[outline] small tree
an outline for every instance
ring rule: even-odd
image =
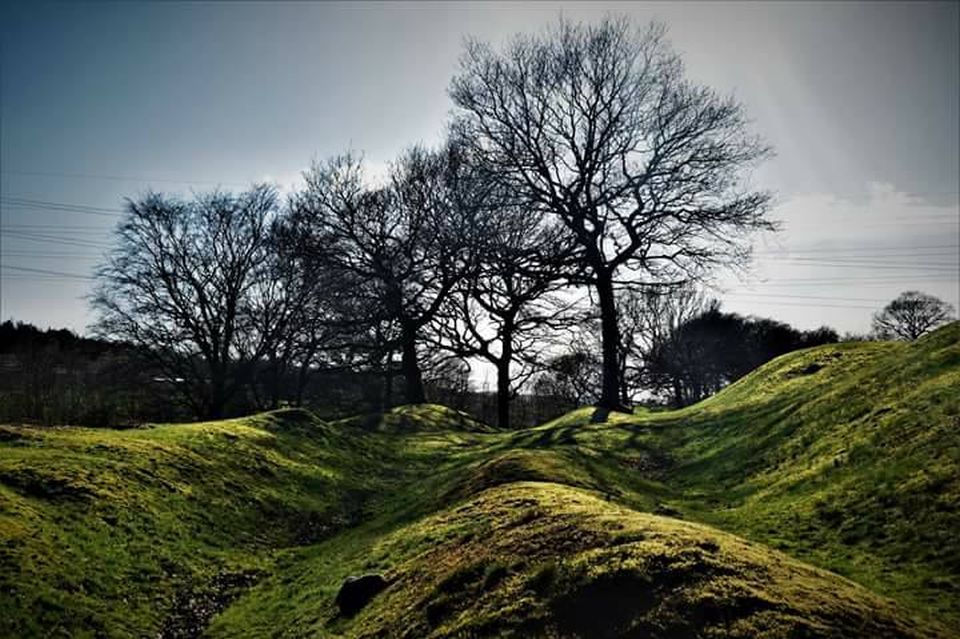
[[[566,350],[548,360],[545,370],[536,379],[533,386],[535,394],[561,404],[563,411],[597,401],[597,390],[600,386],[601,362],[596,353],[595,332],[593,322],[587,321],[585,327],[571,335]]]
[[[670,332],[651,352],[647,361],[650,389],[678,407],[700,401],[777,356],[795,350],[839,341],[838,333],[826,326],[812,331],[800,331],[784,323],[765,318],[747,317],[721,311],[719,303],[714,301],[707,304],[703,311],[684,321]]]
[[[745,256],[739,240],[746,230],[772,228],[764,218],[769,195],[742,187],[742,171],[767,155],[767,147],[746,132],[746,119],[740,103],[684,80],[681,61],[664,40],[664,29],[656,24],[638,32],[626,19],[608,19],[589,26],[562,21],[543,36],[517,36],[502,53],[478,43],[469,43],[449,93],[460,111],[455,127],[461,138],[472,142],[474,154],[504,187],[517,193],[530,208],[555,218],[569,229],[600,310],[602,341],[602,384],[598,404],[611,410],[621,406],[618,311],[615,285],[626,276],[651,282],[687,280],[719,262],[738,261]]]
[[[907,291],[902,293],[873,316],[872,327],[877,336],[884,339],[914,340],[933,329],[950,321],[954,313],[953,306],[936,297],[919,291]]]

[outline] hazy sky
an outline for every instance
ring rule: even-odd
[[[754,270],[742,279],[725,277],[722,298],[727,309],[779,319],[807,329],[826,323],[842,331],[867,331],[871,313],[904,289],[921,289],[958,304],[960,86],[960,2],[821,3],[783,2],[703,3],[262,3],[7,3],[2,8],[0,103],[0,186],[2,190],[2,284],[0,317],[83,331],[93,318],[88,309],[89,274],[107,245],[123,198],[152,189],[180,193],[217,187],[237,189],[264,178],[291,189],[309,161],[349,149],[362,150],[373,165],[382,167],[411,143],[437,141],[452,106],[446,92],[466,35],[498,43],[519,31],[537,30],[560,15],[590,21],[610,12],[666,22],[672,43],[683,55],[691,78],[738,97],[778,155],[752,177],[755,184],[778,192],[773,217],[784,221],[782,233],[757,238]]]

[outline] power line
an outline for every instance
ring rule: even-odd
[[[880,290],[898,288],[903,289],[912,288],[910,289],[923,288],[935,285],[952,283],[944,280],[936,281],[923,280],[925,281],[911,280],[896,282],[852,282],[847,284],[841,283],[830,284],[810,283],[800,283],[789,286],[786,290],[796,290],[819,291],[827,288],[831,289],[846,290],[854,289],[854,292],[858,292],[862,289]],[[785,290],[784,287],[777,287],[773,290]]]
[[[824,300],[831,301],[850,301],[873,302],[882,303],[890,300],[871,298],[859,298],[845,297],[827,296],[805,295],[783,294],[772,294],[756,293],[747,291],[743,293],[730,292],[726,294],[729,296],[769,297],[776,298],[799,299]]]
[[[47,201],[28,198],[4,196],[0,198],[0,203],[17,208],[58,212],[78,213],[106,217],[118,217],[126,211],[122,209],[99,207],[89,205]]]
[[[110,249],[109,245],[81,240],[60,237],[36,233],[31,233],[16,231],[8,231],[6,235],[25,240],[34,242],[43,243],[58,244],[68,246],[74,246],[106,249]]]
[[[90,210],[104,212],[124,213],[124,209],[119,209],[83,204],[56,202],[18,196],[1,196],[0,200],[8,201],[12,203],[19,203],[32,206],[45,207],[54,207],[65,208],[73,210],[78,209]]]
[[[749,300],[741,300],[741,302],[752,304],[761,304],[781,306],[799,306],[804,307],[827,308],[854,309],[875,310],[876,306],[854,305],[847,305],[823,303],[783,302],[785,301],[761,300],[747,299]]]
[[[827,277],[787,278],[774,278],[758,279],[753,282],[758,285],[804,283],[818,283],[825,284],[840,282],[889,281],[893,282],[905,280],[911,281],[919,279],[942,279],[948,281],[957,279],[960,275],[943,272],[933,272],[935,273],[897,274],[887,274],[875,276]]]
[[[865,228],[874,227],[897,226],[907,226],[926,225],[932,226],[943,225],[956,225],[960,224],[960,219],[925,219],[903,218],[901,222],[893,220],[887,221],[865,222],[857,222],[859,226]],[[813,226],[818,226],[822,223],[811,221],[808,223],[796,223],[785,225],[785,228],[809,228]]]
[[[98,179],[115,181],[138,182],[151,182],[185,184],[213,185],[247,186],[247,184],[228,182],[185,180],[165,178],[110,175],[102,174],[59,172],[35,171],[3,170],[1,174],[46,177],[85,179]]]
[[[888,262],[847,261],[835,260],[828,261],[811,258],[787,258],[780,261],[799,266],[805,265],[812,266],[822,266],[834,268],[857,268],[874,270],[882,269],[924,270],[945,271],[950,272],[960,270],[960,267],[954,269],[953,265],[945,263],[937,264],[920,264],[920,265],[901,263],[902,264],[892,264]]]
[[[89,276],[61,271],[23,267],[14,265],[2,264],[0,268],[12,270],[20,272],[24,272],[68,278],[91,280],[96,278]]]
[[[91,228],[87,226],[53,225],[9,224],[4,224],[0,229],[0,233],[8,231],[16,232],[41,233],[47,233],[59,231],[65,232],[72,235],[80,233],[97,235],[102,237],[106,233],[110,234],[110,229],[96,228]]]
[[[66,285],[75,285],[78,281],[74,278],[67,278],[51,276],[10,273],[5,273],[0,273],[0,278],[4,281],[16,280],[19,281],[35,281],[60,283]]]
[[[829,308],[842,309],[865,310],[877,310],[875,306],[859,305],[843,305],[816,303],[775,302],[771,301],[752,300],[745,301],[750,304],[758,304],[772,306],[787,306],[813,308]]]
[[[4,256],[25,257],[43,259],[53,258],[62,259],[101,259],[98,255],[75,253],[60,253],[38,252],[14,251],[4,251]]]
[[[798,248],[790,248],[759,250],[752,251],[754,255],[785,255],[815,253],[840,253],[844,254],[865,252],[883,254],[890,252],[899,253],[913,253],[919,251],[941,251],[955,253],[960,248],[960,244],[945,244],[947,245],[901,246],[845,246],[810,248],[806,249]]]

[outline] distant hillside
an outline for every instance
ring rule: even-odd
[[[198,636],[392,636],[715,637],[956,636],[960,632],[960,327],[956,322],[915,343],[834,344],[782,356],[703,403],[678,411],[612,415],[584,408],[539,427],[517,432],[501,432],[442,406],[412,406],[328,424],[303,411],[280,411],[246,419],[121,431],[0,427],[0,636]],[[391,583],[354,618],[338,617],[333,597],[347,575],[380,571]]]

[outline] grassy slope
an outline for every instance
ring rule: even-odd
[[[955,324],[915,344],[855,344],[823,347],[782,357],[710,400],[681,412],[610,416],[585,409],[526,432],[500,433],[439,406],[407,407],[388,414],[325,424],[299,412],[282,412],[247,420],[124,431],[0,429],[0,634],[35,635],[59,625],[65,634],[145,635],[176,627],[185,596],[223,582],[223,575],[252,574],[259,583],[212,621],[211,636],[360,636],[488,633],[603,636],[597,628],[579,627],[569,611],[585,605],[608,605],[601,616],[613,628],[667,637],[696,631],[706,636],[787,636],[950,634],[948,629],[915,619],[938,618],[960,631],[960,565],[954,531],[960,530],[960,345],[960,325]],[[336,619],[331,600],[345,575],[375,568],[396,581],[354,620]],[[838,572],[869,589],[789,559],[786,555]]]
[[[960,447],[960,325],[956,324],[915,344],[885,344],[824,348],[776,362],[714,403],[692,420],[705,435],[685,438],[680,449],[687,463],[677,471],[685,486],[716,486],[714,500],[730,500],[726,511],[711,503],[708,521],[777,546],[867,584],[960,625]],[[736,422],[757,419],[752,439],[740,434]],[[825,368],[803,380],[794,376],[816,363]],[[764,412],[778,417],[761,420]]]
[[[915,344],[875,343],[826,346],[781,357],[707,401],[683,411],[647,414],[636,419],[618,415],[614,422],[590,425],[591,410],[579,411],[539,431],[554,449],[577,449],[606,490],[621,490],[621,498],[643,509],[661,502],[687,516],[765,543],[849,577],[960,627],[960,414],[960,324],[954,323]],[[618,473],[617,461],[652,469],[656,482],[648,487]],[[519,443],[531,444],[532,434],[523,434]]]
[[[705,526],[638,512],[612,503],[586,491],[553,483],[513,482],[482,491],[470,499],[397,528],[373,526],[291,554],[278,564],[277,573],[215,620],[210,636],[483,637],[833,637],[841,636],[916,637],[945,636],[947,631],[917,619],[901,606],[843,578],[799,562],[780,553]],[[354,619],[339,618],[332,600],[345,575],[370,570],[383,571],[392,584]]]
[[[385,448],[373,440],[352,438],[300,412],[286,411],[251,419],[201,424],[160,426],[144,430],[114,431],[68,428],[54,429],[2,428],[0,438],[0,636],[108,634],[135,636],[160,632],[185,595],[194,595],[221,576],[265,569],[265,549],[321,538],[362,516],[363,498],[389,482],[378,473]]]

